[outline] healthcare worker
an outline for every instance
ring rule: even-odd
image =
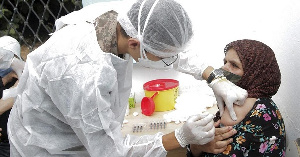
[[[214,129],[212,115],[208,114],[201,114],[190,117],[183,126],[168,134],[157,133],[153,135],[135,136],[130,135],[122,136],[121,127],[124,117],[131,88],[132,66],[132,58],[142,65],[150,67],[163,68],[169,68],[176,60],[176,68],[200,78],[204,70],[189,63],[188,58],[178,58],[178,53],[184,51],[193,34],[190,20],[184,9],[173,0],[140,0],[133,4],[130,10],[125,14],[119,14],[100,5],[90,5],[77,12],[72,13],[56,21],[56,32],[42,45],[28,55],[23,73],[19,81],[17,98],[10,115],[8,125],[8,131],[11,148],[11,156],[15,157],[22,156],[83,156],[101,157],[108,156],[166,156],[167,151],[189,144],[198,144],[202,145],[214,139]],[[242,101],[243,97],[238,99],[236,95],[229,99]],[[218,78],[218,75],[209,75],[210,78]],[[223,83],[215,82],[213,88]],[[237,87],[226,85],[232,89]]]
[[[0,38],[0,156],[3,157],[9,157],[10,155],[10,147],[7,132],[7,123],[10,112],[11,109],[14,103],[14,97],[9,98],[4,100],[2,99],[3,91],[12,87],[16,86],[18,82],[17,83],[18,78],[16,73],[10,68],[11,64],[11,60],[12,61],[14,57],[20,59],[20,46],[19,42],[15,39],[9,36],[3,36],[1,37]]]
[[[8,36],[4,36],[0,37],[0,77],[3,77],[13,71],[17,74],[17,78],[20,78],[23,70],[24,68],[25,63],[22,59],[20,54],[21,50],[20,45],[18,41],[12,37]],[[3,94],[2,99],[7,99],[11,97],[15,97],[17,93],[17,87],[14,86],[13,88],[10,88],[3,91]]]

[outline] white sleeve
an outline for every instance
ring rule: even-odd
[[[98,73],[99,76],[108,76],[103,78],[109,80],[108,82],[100,82],[94,75],[90,75],[91,79],[83,80],[78,79],[74,80],[70,75],[58,81],[54,80],[49,82],[48,90],[51,98],[57,106],[66,119],[68,123],[72,128],[89,153],[92,157],[107,156],[152,156],[154,153],[157,156],[165,156],[166,152],[162,144],[162,134],[160,133],[153,135],[143,136],[137,137],[128,135],[124,138],[121,132],[121,124],[113,118],[117,116],[111,108],[111,100],[116,98],[113,88],[117,85],[112,79],[108,79],[110,72],[106,70],[100,70],[104,73]],[[86,69],[85,68],[73,67],[78,68],[78,72]],[[82,76],[78,76],[79,79]]]
[[[193,76],[197,79],[199,80],[203,80],[202,75],[204,71],[208,66],[204,61],[204,59],[197,55],[192,53],[186,52],[184,53],[180,53],[179,52],[177,61],[174,63],[173,68],[178,71],[181,72],[192,75]]]
[[[132,135],[126,135],[124,142],[124,145],[129,148],[127,151],[126,157],[127,156],[134,157],[136,156],[153,157],[153,156],[158,157],[164,157],[167,155],[167,151],[164,148],[162,144],[162,139],[163,133],[160,133],[160,132],[153,135],[136,136]]]

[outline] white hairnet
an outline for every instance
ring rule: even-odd
[[[127,13],[128,14],[119,14],[118,21],[122,27],[130,37],[137,38],[140,42],[141,48],[159,57],[165,58],[173,56],[185,50],[186,47],[192,37],[193,33],[191,21],[186,12],[181,5],[173,0],[139,0],[135,3],[134,3]]]
[[[18,59],[21,59],[20,52],[20,45],[18,41],[12,37],[8,36],[4,36],[0,38],[0,48],[5,49],[3,50],[7,50],[11,52],[17,56],[20,58]]]

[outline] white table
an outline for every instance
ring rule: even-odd
[[[163,115],[172,111],[159,112],[155,112],[150,116],[146,116],[141,113],[140,103],[137,103],[135,107],[135,108],[130,109],[129,115],[124,118],[129,121],[127,122],[129,123],[123,124],[122,131],[123,135],[130,134],[140,136],[138,135],[154,134],[158,132],[163,132],[161,133],[167,134],[173,131],[177,128],[182,126],[183,124],[184,123],[175,124],[174,122],[168,123],[164,126],[163,121]],[[180,148],[175,150],[169,151],[167,156],[172,157],[184,157],[186,153],[186,149],[184,148]],[[213,114],[217,112],[217,108],[215,104],[213,107],[207,109],[208,112],[213,113]],[[159,127],[158,128],[156,124],[154,129],[154,124],[153,122],[159,123]],[[138,116],[133,116],[134,111],[135,112],[139,113]],[[160,125],[160,122],[162,122],[162,125]],[[139,126],[139,129],[137,129],[137,126]],[[140,126],[143,126],[141,130]],[[135,130],[132,128],[136,127]],[[151,122],[152,124],[152,129],[151,126]]]

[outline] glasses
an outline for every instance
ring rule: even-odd
[[[177,55],[167,58],[162,59],[163,63],[167,66],[169,66],[176,62],[176,61],[178,58],[178,53]]]
[[[176,61],[178,58],[178,54],[167,58],[165,58],[161,59],[163,63],[167,66],[169,66],[176,62]],[[145,50],[144,48],[144,52],[148,52]],[[145,55],[146,57],[146,54]]]

